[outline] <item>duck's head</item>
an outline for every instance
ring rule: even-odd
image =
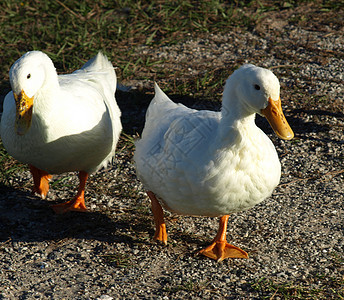
[[[35,95],[39,92],[46,81],[48,76],[47,75],[51,69],[56,73],[53,63],[47,55],[39,51],[30,51],[25,54],[13,64],[9,72],[10,82],[16,105],[16,118],[15,125],[17,134],[24,135],[31,126],[32,113],[33,109]]]
[[[246,64],[239,68],[231,75],[227,81],[224,96],[224,102],[227,99],[235,99],[237,106],[241,106],[241,111],[245,111],[245,114],[252,114],[257,113],[266,117],[271,126],[277,135],[282,139],[289,140],[293,138],[294,134],[285,117],[282,110],[280,96],[280,85],[276,76],[268,69],[257,67],[251,64]],[[232,108],[228,107],[226,108],[229,110]]]

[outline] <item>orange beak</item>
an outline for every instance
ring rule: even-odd
[[[15,124],[16,130],[18,135],[24,135],[30,127],[31,125],[32,116],[33,104],[33,97],[31,98],[28,97],[23,90],[18,94],[14,94],[15,101],[16,105],[16,119]]]
[[[265,116],[269,123],[272,128],[278,137],[282,138],[280,139],[291,140],[294,136],[294,134],[285,117],[282,110],[280,97],[277,101],[273,101],[270,97],[268,101],[268,106],[264,109],[261,110],[261,113]]]

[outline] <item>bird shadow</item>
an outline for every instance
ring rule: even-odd
[[[37,242],[66,239],[71,238],[94,240],[111,243],[122,242],[131,245],[134,243],[141,243],[140,239],[125,233],[132,229],[132,224],[139,222],[140,230],[146,231],[150,231],[150,225],[136,217],[128,215],[123,218],[113,218],[102,212],[95,211],[91,211],[83,213],[74,212],[58,215],[52,210],[50,201],[42,199],[28,192],[4,185],[0,183],[0,243],[5,242],[9,240],[19,242]]]

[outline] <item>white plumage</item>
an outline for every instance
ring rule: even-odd
[[[39,51],[32,51],[25,54],[14,63],[10,70],[10,82],[13,90],[5,97],[1,126],[1,138],[8,153],[18,160],[50,174],[57,174],[70,171],[80,171],[88,174],[95,172],[108,164],[112,160],[122,127],[120,120],[121,113],[114,96],[116,85],[116,76],[113,66],[103,54],[99,53],[79,70],[67,75],[57,75],[53,62],[47,55]],[[41,191],[35,182],[35,191],[39,193],[44,197],[47,191]]]
[[[271,141],[255,124],[255,113],[266,113],[272,104],[276,107],[280,106],[278,79],[271,71],[251,65],[244,65],[230,76],[225,87],[221,112],[199,111],[174,103],[155,85],[155,96],[147,110],[146,121],[141,140],[136,143],[135,161],[138,176],[151,196],[155,194],[162,206],[171,211],[182,215],[221,216],[248,209],[269,197],[280,180],[281,166],[275,149]],[[270,122],[279,136],[286,139],[291,139],[293,134],[281,111],[277,113],[277,126],[270,117]],[[157,240],[160,233],[155,232]],[[220,260],[225,257],[215,256]]]

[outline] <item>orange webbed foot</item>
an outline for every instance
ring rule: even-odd
[[[77,198],[72,200],[71,200],[64,203],[53,205],[52,204],[52,209],[58,214],[62,214],[71,211],[86,212],[88,211],[85,205],[84,200],[84,199]]]
[[[227,258],[248,258],[248,254],[246,252],[239,248],[230,244],[225,241],[224,242],[218,241],[214,241],[213,243],[204,249],[202,249],[199,253],[217,261],[221,261]]]
[[[202,250],[198,253],[206,256],[219,262],[226,258],[248,258],[248,254],[241,249],[228,243],[227,242],[226,237],[227,225],[229,216],[225,215],[220,218],[219,227],[217,234],[214,239],[211,245]]]
[[[61,204],[53,205],[52,207],[56,214],[62,214],[71,211],[83,212],[87,212],[88,211],[85,205],[84,197],[84,193],[87,179],[89,174],[83,171],[79,171],[79,178],[80,182],[78,192],[74,199]]]

